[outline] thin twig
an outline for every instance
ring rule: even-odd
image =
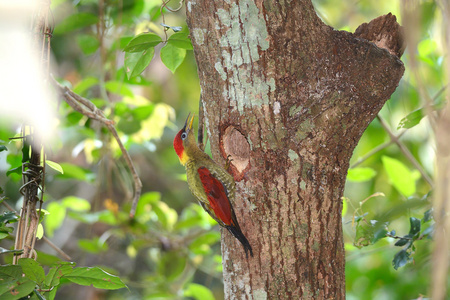
[[[161,10],[164,7],[171,12],[176,12],[180,10],[183,6],[183,4],[184,0],[181,0],[179,3],[179,7],[178,7],[174,9],[167,6],[167,4],[171,1],[169,0],[164,1],[165,0],[163,0],[163,4],[162,3]]]
[[[70,261],[72,260],[71,257],[62,250],[50,240],[47,237],[43,236],[43,241],[44,241],[59,254],[65,259],[68,261]]]
[[[391,139],[390,141],[380,145],[374,148],[365,155],[358,159],[354,164],[349,167],[351,168],[355,168],[373,155],[382,150],[385,148],[386,148],[394,143],[395,142]],[[403,131],[398,135],[395,137],[398,139],[407,131]]]
[[[133,177],[133,179],[135,186],[135,194],[133,199],[132,206],[130,212],[130,217],[133,218],[135,214],[137,204],[139,200],[141,193],[142,187],[142,183],[137,172],[130,156],[128,152],[125,148],[119,137],[117,132],[113,124],[111,123],[105,123],[105,124],[115,138],[123,154],[128,166],[129,167]]]
[[[102,110],[98,109],[91,101],[75,93],[67,87],[63,86],[55,80],[53,76],[51,75],[54,84],[59,90],[66,102],[77,111],[88,117],[99,121],[105,125],[112,134],[118,144],[133,177],[135,191],[129,217],[133,218],[135,214],[137,204],[141,194],[142,184],[131,158],[125,147],[121,141],[116,129],[113,121],[106,118]]]
[[[400,150],[405,156],[415,167],[421,174],[422,176],[429,185],[433,188],[434,185],[432,180],[419,163],[414,157],[407,147],[399,140],[397,136],[394,135],[385,121],[379,116],[381,115],[377,115],[377,118],[384,129],[389,135],[392,141],[398,146]]]
[[[171,12],[176,12],[182,9],[184,0],[180,0],[179,7],[174,9],[171,8],[166,5],[171,1],[169,0],[163,0],[160,8],[160,12],[162,19],[162,23],[165,24],[165,17],[163,12],[163,8],[165,8]],[[169,28],[165,27],[164,28],[165,41],[169,40],[168,39],[167,32]]]

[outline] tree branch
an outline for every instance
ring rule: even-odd
[[[378,114],[377,118],[382,126],[389,135],[392,141],[398,146],[400,150],[405,156],[416,168],[421,174],[428,184],[433,188],[434,185],[432,180],[419,163],[414,157],[407,147],[398,139],[398,137],[394,135],[385,121]]]
[[[142,184],[131,158],[125,147],[121,141],[116,129],[115,130],[114,121],[107,119],[102,110],[98,109],[91,101],[75,93],[67,87],[63,86],[55,80],[53,76],[51,76],[53,82],[67,103],[75,110],[88,117],[99,121],[105,125],[111,133],[117,142],[133,177],[135,191],[129,217],[133,218],[135,214],[137,204],[141,194],[142,188]]]
[[[354,164],[349,167],[351,168],[355,168],[373,155],[382,150],[396,142],[392,139],[390,141],[380,145],[374,148],[366,154],[358,159]],[[399,139],[405,132],[406,134],[406,130],[404,131],[402,131],[398,136],[397,134],[396,139]]]

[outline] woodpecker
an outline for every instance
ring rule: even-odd
[[[235,197],[235,182],[233,176],[215,162],[204,152],[197,145],[192,127],[194,115],[190,118],[189,114],[183,127],[174,138],[174,148],[182,165],[185,166],[187,175],[187,183],[192,193],[206,212],[221,226],[227,229],[234,237],[238,239],[243,246],[248,259],[248,251],[253,258],[252,249],[247,239],[242,232],[238,223],[232,204]]]

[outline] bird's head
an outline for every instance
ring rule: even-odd
[[[187,118],[184,126],[177,134],[174,139],[173,145],[176,152],[182,165],[185,165],[194,151],[197,146],[193,129],[192,128],[194,118],[194,114],[190,119],[190,113]]]

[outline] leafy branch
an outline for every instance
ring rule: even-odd
[[[434,224],[431,225],[424,229],[421,225],[429,222],[433,220],[432,214],[433,210],[431,209],[425,212],[423,218],[419,219],[414,217],[410,217],[410,230],[408,234],[403,236],[397,236],[395,230],[388,231],[389,222],[381,222],[377,220],[371,220],[367,221],[365,218],[366,214],[354,218],[354,222],[356,222],[356,233],[354,245],[359,248],[365,247],[373,244],[386,237],[394,238],[396,240],[394,246],[403,247],[400,251],[395,254],[392,263],[395,270],[405,265],[413,260],[411,256],[415,250],[415,242],[426,238],[430,238],[434,230]]]
[[[134,217],[136,207],[140,197],[142,189],[142,183],[137,172],[130,155],[123,144],[114,125],[114,122],[105,117],[103,111],[99,109],[89,100],[75,93],[67,87],[63,86],[52,77],[53,82],[66,102],[75,110],[88,117],[99,121],[106,126],[116,140],[128,166],[133,178],[135,191],[130,212],[130,217]]]

